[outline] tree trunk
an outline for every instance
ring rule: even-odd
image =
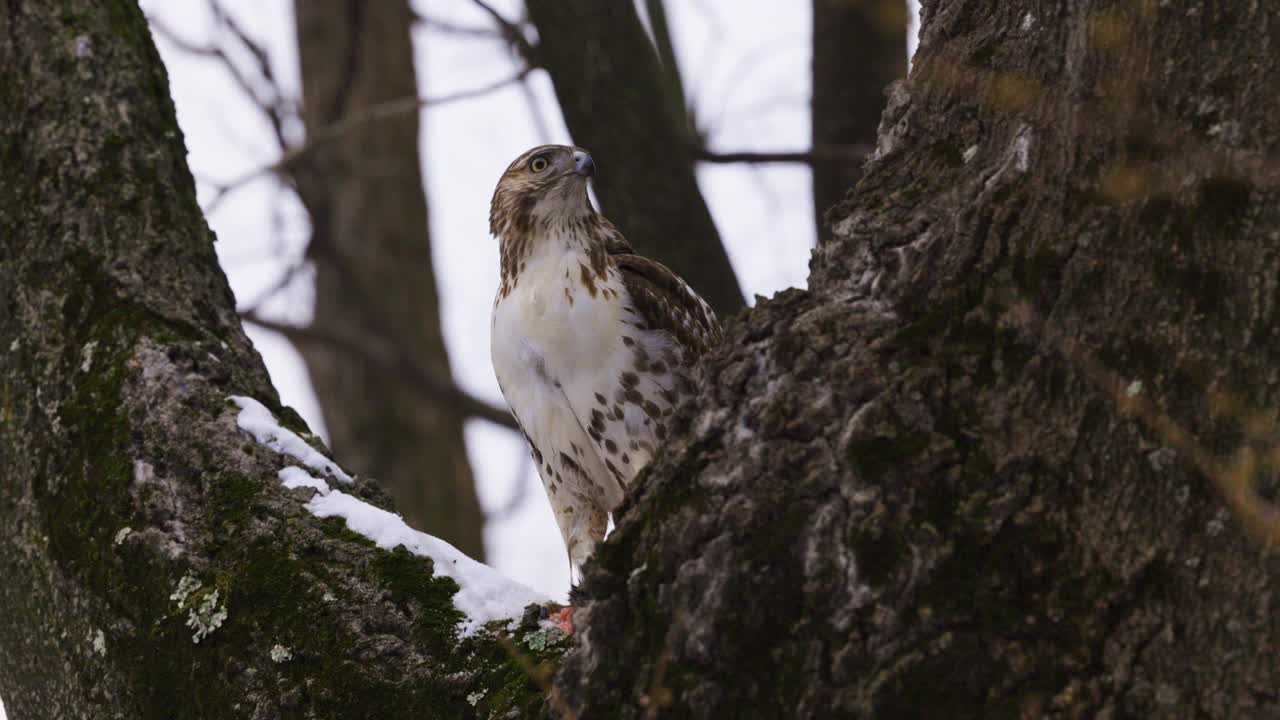
[[[375,333],[396,344],[408,359],[444,378],[450,377],[449,360],[440,325],[439,302],[433,272],[426,201],[420,167],[419,113],[403,113],[351,128],[335,140],[314,146],[292,170],[299,194],[312,219],[313,236],[310,256],[316,268],[314,330],[346,338]],[[325,343],[298,343],[319,399],[334,450],[357,471],[375,478],[389,491],[410,523],[452,543],[473,557],[483,558],[483,523],[462,433],[462,416],[451,408],[427,402],[404,386],[407,381]],[[382,103],[414,96],[418,93],[410,31],[412,15],[405,1],[367,3],[356,0],[310,0],[296,3],[295,12],[304,98],[303,118],[309,137]]]
[[[575,143],[589,150],[601,168],[594,185],[604,212],[639,251],[668,265],[697,289],[722,318],[744,307],[743,295],[696,181],[693,143],[679,91],[669,85],[654,48],[638,18],[633,2],[597,2],[593,0],[529,0],[526,6],[539,35],[536,60],[549,71],[564,117]]]
[[[1128,3],[937,0],[925,4],[924,34],[909,82],[896,86],[881,126],[878,151],[856,193],[832,212],[833,239],[816,252],[808,292],[789,291],[759,305],[728,329],[724,348],[711,360],[688,427],[633,491],[575,599],[580,636],[557,681],[580,717],[724,718],[1280,717],[1280,562],[1246,538],[1213,486],[1257,475],[1271,485],[1276,461],[1239,465],[1239,478],[1196,471],[1230,459],[1244,446],[1270,451],[1280,386],[1278,325],[1280,89],[1275,77],[1280,17],[1263,4]]]
[[[895,87],[861,191],[834,211],[834,237],[815,254],[809,291],[786,291],[734,320],[666,454],[641,478],[576,595],[575,635],[546,708],[522,667],[560,654],[545,630],[522,629],[504,645],[497,625],[459,642],[452,630],[461,596],[418,555],[376,549],[348,526],[305,510],[309,489],[285,490],[275,476],[288,461],[244,433],[228,395],[256,395],[299,432],[240,330],[195,202],[161,67],[136,8],[122,2],[12,3],[0,15],[0,481],[0,691],[14,717],[800,717],[1271,717],[1279,714],[1280,562],[1249,540],[1213,489],[1227,458],[1266,452],[1266,461],[1237,467],[1272,488],[1274,410],[1278,388],[1277,287],[1280,223],[1274,148],[1280,147],[1280,96],[1273,76],[1280,22],[1261,8],[1080,0],[1051,16],[1030,0],[938,0],[927,6],[922,46],[910,80]]]
[[[811,116],[812,142],[815,148],[841,146],[874,148],[887,85],[906,75],[908,11],[906,0],[812,0],[812,93]],[[831,239],[831,230],[825,219],[826,212],[840,201],[861,176],[861,164],[847,156],[817,153],[813,165],[813,186],[815,217],[819,244]]]
[[[276,477],[290,461],[241,432],[231,394],[257,397],[317,448],[297,416],[279,404],[260,360],[243,333],[195,196],[162,65],[136,4],[123,0],[11,1],[0,7],[0,292],[0,693],[11,717],[22,720],[91,718],[466,717],[538,712],[543,697],[522,667],[559,652],[553,638],[521,632],[502,642],[487,630],[459,641],[452,580],[432,576],[432,561],[403,551],[386,552],[336,519],[322,520],[304,508],[311,490],[287,490]],[[343,491],[381,502],[376,486],[359,481]]]

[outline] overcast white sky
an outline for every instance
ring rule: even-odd
[[[487,233],[488,202],[495,182],[510,160],[531,146],[547,142],[570,143],[547,75],[538,71],[531,76],[539,114],[546,120],[548,135],[542,136],[524,95],[516,86],[467,102],[426,109],[423,120],[423,164],[430,208],[432,246],[442,298],[443,323],[456,379],[469,392],[502,406],[489,358],[489,315],[497,280],[497,244]],[[718,150],[796,150],[809,143],[810,8],[808,2],[765,0],[678,0],[667,5],[686,88],[711,130],[710,145]],[[813,235],[810,171],[800,166],[703,166],[698,170],[699,182],[747,294],[767,296],[787,287],[804,287]],[[197,180],[225,181],[272,162],[279,156],[269,128],[217,62],[187,55],[157,37],[189,153],[189,162]],[[309,233],[304,212],[289,192],[267,177],[227,197],[207,218],[218,237],[217,252],[240,304],[253,303],[302,254]],[[566,598],[569,577],[562,544],[540,483],[531,469],[518,479],[527,485],[523,506],[504,521],[487,525],[485,533],[489,564],[551,597]],[[485,85],[513,74],[518,67],[500,42],[420,29],[416,33],[420,94],[427,98]],[[223,0],[226,7],[269,52],[275,74],[291,97],[300,95],[291,0]],[[473,420],[465,432],[483,506],[495,509],[509,496],[526,452],[522,437]],[[323,435],[323,423],[302,362],[286,341],[251,328],[250,332],[283,399]],[[203,1],[191,0],[141,0],[147,13],[197,44],[211,40],[212,20]],[[310,279],[304,276],[264,309],[278,319],[306,323],[311,307]],[[467,0],[418,0],[416,7],[430,17],[472,26],[486,26],[488,17]],[[512,18],[520,16],[520,0],[494,0],[493,5]],[[206,204],[212,195],[204,184],[200,200]]]

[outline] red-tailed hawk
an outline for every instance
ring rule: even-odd
[[[531,149],[511,163],[499,181],[491,202],[490,231],[500,242],[501,280],[492,315],[491,359],[503,394],[528,441],[573,566],[581,566],[605,534],[608,513],[619,504],[631,479],[648,463],[667,435],[671,414],[682,397],[692,393],[691,367],[721,332],[711,308],[666,266],[637,255],[615,227],[591,207],[586,186],[595,169],[590,155],[574,147],[550,145]]]

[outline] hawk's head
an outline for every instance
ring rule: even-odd
[[[540,224],[555,220],[565,220],[594,213],[587,195],[587,179],[594,174],[594,164],[589,154],[579,148],[560,145],[544,145],[529,150],[512,162],[499,180],[491,202],[490,233],[501,239],[524,235]]]

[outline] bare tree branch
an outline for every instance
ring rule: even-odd
[[[262,292],[240,312],[255,314],[270,300],[293,283],[294,279],[309,265],[309,258],[304,256],[299,261],[292,263],[268,289]]]
[[[720,164],[739,163],[761,164],[766,163],[786,163],[811,164],[821,159],[834,159],[845,160],[852,163],[861,163],[868,157],[873,148],[865,146],[853,145],[851,146],[826,146],[803,151],[759,151],[717,152],[702,148],[695,150],[695,158],[701,161]]]
[[[528,38],[520,24],[506,19],[503,15],[483,0],[472,0],[473,4],[490,16],[498,26],[503,36],[514,50],[531,66],[540,65],[537,59],[538,51]]]
[[[271,126],[279,147],[284,148],[288,145],[284,132],[285,114],[290,111],[276,82],[265,50],[254,41],[226,13],[217,2],[211,2],[211,8],[219,28],[226,28],[244,47],[249,54],[254,57],[261,78],[270,87],[270,96],[264,97],[257,83],[235,62],[225,48],[215,42],[208,44],[199,44],[183,37],[156,16],[150,16],[148,20],[153,32],[162,37],[183,52],[219,62],[242,92],[263,115]]]
[[[514,75],[481,87],[464,90],[432,98],[406,97],[372,106],[307,138],[305,142],[282,153],[281,157],[273,163],[255,168],[225,183],[214,185],[215,195],[203,209],[206,214],[213,212],[226,196],[253,181],[270,174],[279,172],[300,159],[318,145],[332,141],[353,130],[378,121],[424,108],[435,107],[480,97],[523,80],[534,68],[528,65]]]
[[[413,16],[414,22],[422,25],[431,29],[457,35],[496,39],[506,39],[506,34],[499,29],[474,27],[462,25],[449,21],[430,16],[418,11],[411,9]]]
[[[451,379],[441,378],[435,373],[413,362],[392,345],[373,338],[354,338],[287,324],[262,317],[259,313],[251,311],[239,314],[243,320],[259,327],[277,332],[296,343],[317,342],[328,344],[361,359],[373,362],[392,373],[405,373],[414,380],[414,386],[433,402],[468,417],[473,417],[513,430],[519,430],[509,412],[476,398],[458,387]]]
[[[261,43],[252,37],[236,19],[222,7],[220,0],[210,0],[212,9],[217,20],[254,58],[257,71],[272,90],[272,111],[273,128],[281,147],[286,147],[288,143],[284,135],[283,128],[284,119],[297,113],[297,103],[283,92],[275,76],[269,54]]]

